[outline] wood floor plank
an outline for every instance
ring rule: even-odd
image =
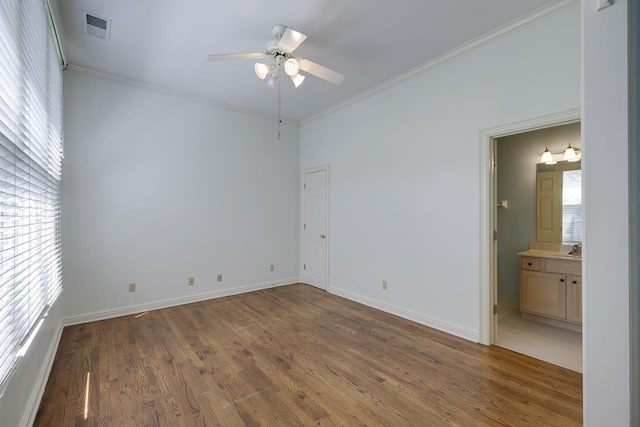
[[[370,308],[306,285],[293,285],[65,328],[34,426],[130,426],[357,425],[380,426],[420,425],[529,426],[541,425],[574,426],[582,423],[582,375],[499,347],[482,346]]]

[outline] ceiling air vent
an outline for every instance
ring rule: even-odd
[[[104,40],[109,40],[110,36],[111,20],[96,15],[83,10],[83,31],[84,33],[98,38]]]

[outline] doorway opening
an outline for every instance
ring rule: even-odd
[[[481,132],[481,243],[480,342],[487,345],[498,345],[581,372],[582,339],[580,334],[566,329],[580,330],[576,310],[581,310],[581,261],[560,259],[559,267],[554,259],[525,258],[532,243],[537,244],[538,221],[536,166],[547,145],[552,145],[553,136],[571,131],[579,135],[570,141],[579,147],[580,111],[576,109],[488,130]],[[575,305],[569,305],[569,314],[573,313],[573,322],[567,318],[567,301],[572,301]],[[554,249],[570,251],[573,246],[562,246],[561,241]],[[570,267],[567,272],[559,271],[566,263]],[[567,350],[566,342],[573,342],[573,348]],[[523,260],[532,261],[531,265],[522,266]],[[524,291],[520,290],[524,276]],[[520,304],[524,298],[524,309]]]
[[[581,256],[567,256],[582,240],[581,161],[562,161],[562,153],[569,144],[577,149],[581,146],[580,123],[576,122],[511,135],[495,139],[496,165],[496,196],[498,201],[496,214],[497,246],[497,287],[498,309],[494,344],[521,353],[579,372],[582,368]],[[548,163],[541,163],[541,154],[546,148],[557,155]]]

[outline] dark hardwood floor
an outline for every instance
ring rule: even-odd
[[[306,285],[293,285],[65,328],[38,414],[35,426],[110,426],[375,425],[385,426],[452,425],[534,425],[545,426],[580,425],[582,421],[582,375],[505,349],[475,344],[350,301]]]

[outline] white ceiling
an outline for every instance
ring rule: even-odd
[[[60,14],[60,23],[66,59],[71,65],[101,71],[256,112],[274,115],[277,111],[277,91],[268,89],[253,71],[254,61],[206,62],[206,55],[213,53],[263,52],[271,37],[271,27],[278,22],[306,34],[308,39],[296,50],[296,54],[344,74],[346,78],[341,86],[336,86],[310,75],[297,90],[286,80],[282,87],[282,115],[286,118],[300,120],[318,113],[339,102],[355,96],[393,77],[401,74],[495,28],[553,1],[549,0],[281,0],[262,1],[236,0],[58,0],[54,3]],[[82,10],[111,20],[111,38],[107,41],[83,34]]]

